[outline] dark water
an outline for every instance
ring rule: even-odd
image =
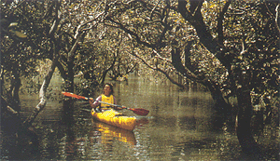
[[[135,77],[130,77],[128,83],[124,82],[114,83],[115,93],[118,104],[135,108],[144,108],[150,111],[149,115],[145,118],[138,118],[141,119],[133,132],[123,130],[92,120],[88,111],[84,110],[90,108],[85,101],[76,101],[74,105],[74,110],[64,109],[61,101],[62,97],[58,88],[53,88],[52,92],[56,94],[56,99],[50,99],[46,107],[38,116],[34,127],[38,133],[40,141],[38,146],[34,146],[32,142],[26,146],[12,146],[14,142],[4,141],[2,147],[2,159],[21,160],[29,160],[33,159],[38,160],[86,160],[238,160],[243,159],[238,141],[233,129],[226,124],[222,124],[220,128],[217,128],[217,117],[214,115],[213,104],[210,94],[206,92],[196,92],[191,90],[187,92],[182,92],[175,85],[162,83],[157,84],[153,82]],[[37,95],[22,95],[22,106],[29,110],[22,116],[27,116],[33,109],[27,107],[34,107],[38,102]],[[272,139],[272,137],[263,137],[259,138],[265,146],[270,146],[271,149],[277,150],[275,146],[279,141],[279,137]],[[275,160],[278,156],[272,153],[265,158]],[[137,116],[133,112],[122,110],[124,114]]]

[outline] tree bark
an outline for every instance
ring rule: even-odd
[[[8,91],[7,92],[7,101],[13,108],[15,110],[18,112],[20,111],[20,105],[19,107],[20,102],[19,97],[19,90],[21,85],[21,81],[19,71],[18,71],[15,69],[13,69],[12,71],[12,75],[15,77],[10,78],[11,80],[11,84]]]
[[[255,154],[259,152],[259,149],[257,144],[253,137],[251,130],[250,121],[251,123],[252,108],[250,96],[250,91],[242,90],[238,96],[237,95],[238,101],[238,112],[237,131],[237,136],[243,152],[247,153],[248,154]]]
[[[253,137],[251,129],[251,124],[250,126],[253,110],[253,106],[252,108],[251,100],[249,84],[249,78],[248,74],[244,71],[238,75],[239,86],[238,84],[237,89],[237,98],[238,102],[237,129],[237,136],[243,152],[250,155],[255,154],[259,154],[260,150],[258,145]]]
[[[216,82],[212,82],[210,80],[206,81],[204,82],[206,83],[203,83],[209,90],[214,101],[215,101],[215,105],[218,109],[217,108],[218,112],[224,113],[222,114],[227,114],[228,110],[229,112],[231,108],[231,104],[230,106],[225,100],[222,93],[220,88],[219,86],[214,83]]]
[[[225,55],[225,49],[224,45],[219,43],[217,39],[216,39],[212,36],[208,26],[204,23],[202,15],[200,10],[202,2],[203,1],[199,0],[201,2],[197,3],[195,1],[191,1],[192,8],[196,8],[193,12],[192,11],[187,9],[187,1],[179,0],[178,1],[178,11],[182,16],[182,17],[190,23],[196,30],[197,34],[200,39],[201,43],[212,53],[216,56],[223,65],[228,69],[230,69],[230,65],[232,61],[232,59],[229,55]],[[225,13],[227,9],[227,7],[226,7],[221,14]],[[219,37],[223,36],[220,33]]]

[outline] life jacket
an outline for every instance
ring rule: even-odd
[[[114,96],[113,95],[107,96],[103,94],[101,96],[101,101],[104,102],[111,103],[109,104],[114,104],[115,103],[114,100]],[[101,107],[104,108],[105,107],[106,109],[107,106],[111,106],[110,105],[102,103],[101,102]]]

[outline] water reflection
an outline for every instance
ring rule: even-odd
[[[114,140],[120,141],[124,143],[126,143],[130,145],[136,145],[136,140],[133,132],[131,131],[129,131],[119,128],[109,125],[106,124],[101,122],[95,121],[93,121],[93,125],[96,129],[98,131],[93,131],[96,132],[94,133],[99,132],[100,138],[99,144],[100,143],[108,145],[112,145]]]
[[[221,128],[214,128],[217,126],[213,122],[216,118],[213,112],[213,103],[210,94],[206,92],[180,91],[176,86],[169,84],[155,84],[151,82],[147,82],[135,77],[130,77],[128,83],[115,83],[115,94],[118,104],[134,108],[143,108],[151,111],[147,117],[136,116],[140,121],[133,132],[122,130],[103,123],[93,121],[90,113],[81,108],[90,108],[86,106],[87,102],[77,101],[75,103],[67,102],[63,105],[57,101],[49,102],[43,111],[38,115],[36,126],[40,136],[40,144],[39,149],[40,153],[35,156],[30,153],[21,153],[21,157],[27,160],[31,159],[44,160],[211,160],[235,160],[242,159],[237,138],[234,132],[227,124],[222,124]],[[279,142],[279,136],[268,138],[266,134],[261,140],[272,148],[276,149]],[[38,104],[28,97],[21,102],[31,108],[30,104]],[[6,152],[3,158],[8,159],[15,158],[13,153]],[[127,115],[137,116],[127,109],[121,112]],[[279,158],[276,154],[273,157],[267,156],[267,159]],[[16,143],[9,140],[4,145]],[[270,134],[273,129],[267,129],[266,133]],[[273,136],[279,134],[273,131]],[[12,150],[12,147],[7,149]]]

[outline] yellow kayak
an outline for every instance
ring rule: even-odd
[[[102,112],[96,112],[92,109],[91,113],[93,117],[94,118],[101,122],[103,122],[110,125],[124,129],[131,131],[133,131],[136,125],[136,117],[126,116],[118,116],[120,113],[112,109]]]

